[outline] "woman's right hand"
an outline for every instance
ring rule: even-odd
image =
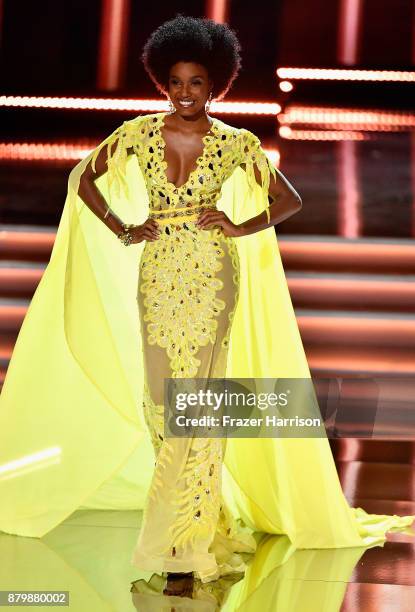
[[[154,219],[149,218],[142,224],[130,229],[130,232],[132,236],[132,244],[142,242],[143,240],[152,241],[159,239],[161,233],[159,227],[157,223]]]

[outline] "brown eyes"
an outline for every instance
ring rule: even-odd
[[[200,85],[203,83],[200,81],[194,81],[190,84],[193,85]],[[178,85],[179,83],[179,82],[175,80],[171,80],[170,83],[173,85]]]

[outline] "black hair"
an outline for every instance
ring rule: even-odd
[[[183,61],[198,63],[205,67],[213,84],[212,97],[216,99],[222,99],[229,90],[241,67],[240,46],[238,39],[234,31],[226,24],[218,23],[210,19],[185,16],[179,14],[174,18],[161,24],[150,36],[144,46],[141,58],[147,72],[159,91],[164,94],[168,92],[169,71],[171,67],[178,62]]]

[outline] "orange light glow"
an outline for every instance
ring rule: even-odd
[[[117,89],[122,85],[125,72],[126,57],[126,53],[128,42],[128,33],[130,17],[130,0],[103,0],[101,10],[101,28],[98,58],[98,88],[109,91]]]
[[[75,161],[83,158],[87,155],[99,144],[98,142],[92,143],[19,143],[0,143],[0,160],[35,161]],[[275,166],[279,165],[280,154],[278,149],[264,148]]]
[[[415,320],[408,318],[394,318],[379,315],[375,318],[365,317],[352,314],[348,316],[336,315],[331,316],[304,314],[297,317],[303,340],[309,343],[324,344],[324,342],[335,344],[343,343],[349,345],[354,343],[360,347],[374,345],[382,339],[382,346],[397,346],[411,348],[415,340]]]
[[[388,347],[384,349],[377,347],[352,347],[342,346],[341,351],[336,346],[314,345],[306,345],[305,349],[308,363],[313,372],[322,376],[336,375],[340,372],[354,374],[366,374],[390,376],[392,374],[413,374],[413,356],[412,351],[397,347]]]
[[[293,129],[288,126],[281,126],[279,129],[279,134],[282,138],[290,140],[326,141],[357,140],[363,141],[372,139],[370,135],[355,131],[327,130],[309,130]]]
[[[282,79],[301,80],[315,80],[358,81],[365,81],[382,82],[386,81],[393,82],[415,82],[415,72],[411,71],[377,70],[351,69],[337,69],[281,67],[276,70],[277,76]]]
[[[0,143],[0,160],[26,160],[33,161],[38,160],[42,161],[65,160],[69,161],[83,159],[97,144],[86,145],[84,144],[58,143]]]
[[[310,240],[299,238],[294,241],[281,236],[279,242],[279,246],[283,261],[287,268],[294,270],[318,270],[322,271],[347,269],[349,271],[379,273],[379,262],[382,262],[382,272],[393,274],[412,274],[415,267],[415,244],[409,244],[382,242],[375,240],[348,240],[342,239]]]
[[[218,23],[224,23],[228,21],[229,17],[229,8],[230,0],[206,0],[206,16],[211,19]]]
[[[168,101],[152,99],[133,99],[97,98],[51,97],[21,96],[0,96],[0,107],[10,107],[71,110],[128,111],[136,111],[159,112],[168,110]],[[211,113],[230,114],[263,115],[276,115],[281,111],[281,107],[278,103],[258,102],[217,102],[213,101],[210,107]]]
[[[337,59],[339,64],[353,66],[359,63],[359,59],[361,46],[361,40],[363,25],[363,0],[340,0],[338,15]]]
[[[361,188],[359,182],[358,159],[358,148],[355,141],[341,141],[337,146],[336,164],[337,172],[338,203],[337,212],[337,217],[338,235],[347,238],[356,238],[361,235],[363,222],[362,217],[362,200]]]
[[[355,109],[345,109],[338,107],[301,106],[293,105],[286,108],[283,113],[279,113],[278,120],[281,126],[306,125],[312,125],[320,127],[334,127],[337,129],[375,131],[395,131],[406,130],[415,127],[415,114],[403,111],[387,111]]]

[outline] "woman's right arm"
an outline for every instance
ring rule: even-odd
[[[102,147],[96,159],[94,172],[90,160],[81,176],[78,193],[84,202],[111,231],[116,235],[123,231],[123,222],[109,207],[105,199],[94,182],[107,171],[107,147]],[[158,227],[156,222],[151,219],[147,219],[144,224],[138,226],[130,230],[133,236],[133,243],[141,242],[143,240],[153,240],[159,237]],[[135,152],[132,147],[127,149],[127,155],[131,155]],[[111,144],[111,156],[114,152],[117,142]]]
[[[95,169],[95,173],[92,168],[91,161],[88,163],[80,179],[79,191],[79,195],[85,203],[112,232],[116,235],[122,231],[122,220],[112,211],[108,212],[109,208],[105,199],[95,184],[95,180],[107,171],[107,147],[103,147],[96,158]],[[117,144],[115,141],[111,148],[111,156]]]

